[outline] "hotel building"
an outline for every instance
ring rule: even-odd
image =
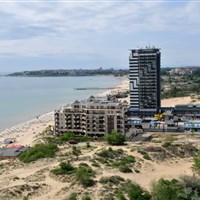
[[[137,49],[131,50],[129,61],[129,71],[130,93],[130,111],[132,115],[138,115],[151,116],[159,111],[160,107],[160,56],[161,54],[158,48],[146,48],[144,49]]]
[[[98,98],[92,96],[88,99],[83,101],[76,101],[72,104],[63,107],[59,110],[55,110],[55,134],[61,134],[65,132],[72,132],[80,135],[97,136],[102,136],[107,133],[111,133],[113,130],[123,134],[125,134],[126,130],[125,126],[126,120],[125,112],[126,112],[128,107],[127,103],[123,103],[119,102],[115,99],[111,100]]]

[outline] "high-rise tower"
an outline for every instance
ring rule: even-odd
[[[138,115],[152,115],[158,112],[160,108],[160,54],[161,56],[159,49],[155,48],[147,48],[143,49],[137,49],[131,50],[130,56],[129,59],[129,70],[130,92],[130,111]]]

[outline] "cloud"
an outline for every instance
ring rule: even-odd
[[[93,59],[98,56],[102,58],[111,59],[117,58],[120,63],[123,57],[129,48],[145,44],[150,41],[167,48],[172,48],[174,44],[182,46],[181,39],[185,39],[196,36],[200,33],[200,24],[199,17],[200,3],[189,1],[174,2],[160,1],[122,1],[124,2],[116,1],[90,1],[82,1],[65,2],[61,1],[45,2],[17,2],[2,2],[0,9],[0,46],[1,44],[0,55],[6,55],[41,56],[47,57],[48,55],[61,56],[72,56],[74,61],[77,55],[82,59]]]

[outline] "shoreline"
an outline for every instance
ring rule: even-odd
[[[28,145],[32,145],[36,137],[40,134],[49,126],[53,126],[54,124],[54,110],[49,112],[48,112],[31,119],[22,123],[16,125],[9,128],[6,128],[2,131],[0,131],[0,147],[4,146],[3,141],[7,138],[16,138],[16,140],[15,144]],[[117,93],[121,91],[125,91],[129,89],[129,81],[127,77],[121,77],[120,80],[120,84],[115,87],[114,88],[114,89],[107,90],[96,94],[95,96],[98,97],[105,97],[110,94],[112,95]],[[195,101],[189,97],[177,97],[179,98],[162,99],[161,101],[161,105],[164,106],[173,106],[176,104],[187,104],[192,103],[190,102],[196,103],[200,103],[200,99]],[[126,101],[130,104],[129,94],[128,97],[120,99],[118,100],[122,101]],[[65,105],[60,105],[59,108],[63,106]],[[74,102],[69,103],[70,104]],[[75,98],[74,101],[76,100]]]
[[[32,146],[34,141],[38,135],[42,133],[48,126],[50,126],[54,125],[54,110],[49,112],[39,115],[36,117],[29,120],[16,125],[9,128],[5,128],[4,130],[0,131],[0,147],[5,146],[4,142],[3,144],[4,139],[9,138],[14,138],[17,140],[13,143],[15,144],[28,145]],[[98,93],[94,96],[100,97],[104,97],[109,94],[113,94],[113,92],[121,91],[123,89],[127,86],[126,81],[127,83],[128,79],[124,77],[121,77],[120,84],[113,88],[114,89],[107,90],[103,92]],[[66,104],[70,104],[72,103],[77,99],[74,99],[74,101]],[[59,108],[63,106],[65,105],[60,105]],[[90,96],[86,97],[89,98],[89,97]]]

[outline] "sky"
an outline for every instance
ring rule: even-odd
[[[191,65],[200,66],[200,1],[179,0],[169,1],[148,0],[142,1],[127,0],[121,1],[114,0],[112,1],[101,0],[97,1],[86,1],[80,0],[69,1],[63,0],[23,1],[11,0],[0,1],[0,72],[11,72],[29,70],[50,69],[97,68],[101,67],[106,68],[117,68],[128,69],[129,49],[142,48],[153,46],[161,49],[161,67],[167,67],[186,66]]]

